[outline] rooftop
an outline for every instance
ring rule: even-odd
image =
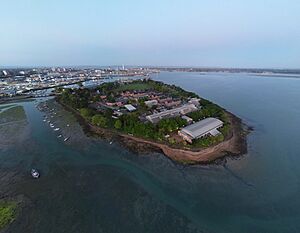
[[[193,111],[196,111],[197,109],[197,107],[193,104],[187,104],[173,109],[167,110],[157,113],[155,113],[146,117],[150,122],[155,123],[164,118],[173,117],[181,114],[183,115]]]
[[[207,118],[205,119],[200,121],[186,127],[180,131],[192,137],[193,138],[197,138],[205,135],[212,132],[213,135],[217,135],[217,133],[216,129],[222,126],[223,124],[224,123],[220,120],[215,118]]]
[[[133,105],[129,104],[127,104],[123,106],[127,109],[127,110],[131,112],[136,110],[136,109]]]

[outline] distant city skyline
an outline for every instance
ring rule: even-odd
[[[94,0],[86,2],[70,0],[60,1],[56,0],[48,1],[21,0],[11,1],[5,0],[0,3],[1,10],[0,19],[1,32],[0,43],[0,67],[66,66],[107,66],[111,65],[126,66],[178,66],[240,68],[280,68],[295,69],[300,68],[300,1],[292,0],[264,0],[241,1],[235,0],[224,1],[216,0],[206,1],[186,0],[145,1],[139,0],[119,1],[115,0],[102,2]]]

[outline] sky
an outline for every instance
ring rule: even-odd
[[[0,0],[0,66],[67,66],[88,65],[95,66],[118,65],[177,66],[248,68],[300,68],[300,0],[294,0],[154,0],[150,1],[138,0],[36,0]]]

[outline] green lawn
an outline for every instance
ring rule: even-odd
[[[197,139],[196,138],[190,146],[190,147],[195,148],[205,148],[209,147],[213,145],[215,145],[225,140],[223,134],[220,134],[216,136],[209,136]]]
[[[17,204],[16,202],[8,201],[0,201],[0,230],[7,226],[9,224],[14,221],[16,215],[17,209]]]
[[[134,90],[147,90],[151,88],[152,86],[150,84],[146,83],[131,83],[123,85],[122,85],[116,90],[119,91]]]

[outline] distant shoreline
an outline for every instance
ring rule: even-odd
[[[4,98],[0,99],[0,104],[6,104],[14,102],[16,102],[20,101],[33,99],[35,97],[30,96],[26,96],[22,95],[23,96],[19,96]]]

